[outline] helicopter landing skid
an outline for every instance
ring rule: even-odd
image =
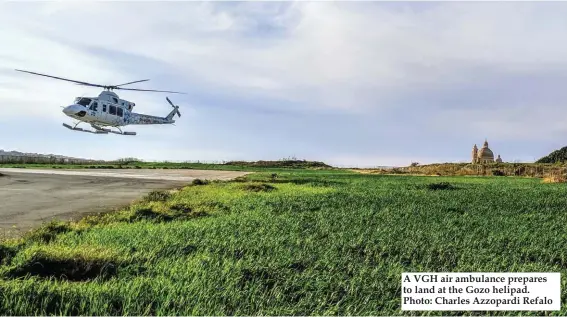
[[[119,127],[115,127],[120,131],[113,131],[109,129],[105,129],[101,128],[104,132],[105,131],[112,133],[124,135],[136,135],[136,132],[134,132],[122,131]]]
[[[104,128],[95,125],[91,125],[95,130],[93,131],[80,128],[77,128],[77,126],[80,122],[74,126],[74,127],[63,122],[63,126],[71,130],[82,132],[97,134],[105,134],[112,133],[122,135],[136,135],[136,132],[130,132],[124,131],[124,132],[118,128],[119,132]]]
[[[63,126],[71,130],[82,132],[97,134],[107,134],[108,132],[100,130],[97,130],[93,131],[80,128],[77,128],[76,124],[74,127],[73,127],[65,123],[63,123]]]
[[[108,132],[121,135],[136,135],[136,132],[131,132],[123,131],[125,132],[119,131],[121,132],[115,131],[110,130],[109,132],[108,130]]]

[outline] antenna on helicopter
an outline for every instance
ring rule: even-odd
[[[186,94],[182,92],[155,90],[142,89],[128,88],[123,88],[119,86],[129,85],[130,84],[142,82],[149,81],[149,79],[139,80],[126,83],[117,85],[106,85],[94,84],[86,82],[80,81],[54,76],[33,72],[23,70],[15,69],[16,71],[23,72],[35,75],[47,77],[56,79],[75,83],[81,85],[95,87],[99,87],[109,91],[114,90],[125,90],[136,91],[157,92],[161,92],[181,94]]]

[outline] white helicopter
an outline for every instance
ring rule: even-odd
[[[120,127],[131,125],[172,124],[176,121],[172,119],[177,114],[180,118],[179,106],[174,105],[167,96],[166,99],[174,109],[166,117],[161,117],[142,114],[132,112],[135,103],[120,98],[111,90],[127,90],[138,91],[161,92],[184,94],[180,92],[126,88],[119,87],[140,82],[148,81],[149,79],[135,81],[117,85],[100,85],[53,76],[22,70],[15,69],[17,71],[72,82],[86,86],[100,87],[105,89],[96,97],[79,97],[75,98],[74,104],[63,107],[63,114],[79,121],[73,126],[63,123],[63,126],[69,129],[77,131],[99,134],[105,134],[112,133],[124,135],[136,135],[136,132],[123,132]],[[80,123],[85,123],[90,124],[94,131],[77,128]],[[112,127],[118,129],[118,132],[104,127]]]

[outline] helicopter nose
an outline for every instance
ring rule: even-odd
[[[63,109],[63,113],[69,116],[75,116],[84,117],[86,114],[87,113],[85,107],[84,107],[80,105],[71,105],[64,108]]]
[[[67,115],[72,115],[70,114],[74,113],[72,109],[73,105],[69,105],[69,106],[64,107],[62,111],[63,111],[63,113]]]
[[[74,105],[70,105],[64,108],[63,111],[66,115],[73,115],[85,110],[81,105],[73,104]]]

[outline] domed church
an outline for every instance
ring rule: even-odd
[[[472,163],[474,164],[493,163],[500,163],[503,161],[502,160],[499,154],[495,161],[493,151],[488,147],[488,143],[486,139],[483,145],[483,146],[480,150],[478,149],[476,143],[474,146],[472,152]]]

